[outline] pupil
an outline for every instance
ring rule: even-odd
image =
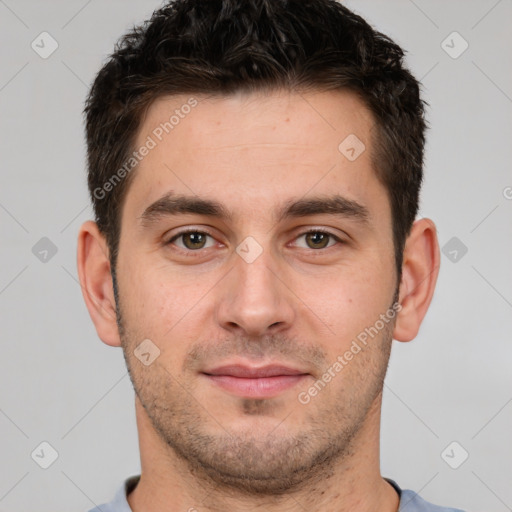
[[[324,234],[324,233],[316,232],[309,235],[313,239],[312,242],[314,245],[319,244],[323,246],[321,247],[325,246],[325,240],[327,240],[327,235]]]
[[[201,239],[203,235],[199,233],[188,233],[187,236],[189,239],[191,243],[191,245],[201,245]]]

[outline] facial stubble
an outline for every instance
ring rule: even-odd
[[[196,478],[211,486],[220,487],[248,495],[275,496],[304,489],[332,476],[336,465],[347,464],[352,457],[357,456],[359,435],[370,413],[380,406],[381,395],[390,355],[394,320],[387,323],[380,333],[369,343],[311,403],[303,406],[292,393],[293,403],[286,403],[277,398],[262,400],[240,398],[237,407],[238,415],[254,418],[254,428],[235,429],[223,423],[223,413],[216,407],[211,407],[195,394],[194,377],[191,372],[174,375],[164,366],[165,359],[160,357],[149,366],[143,365],[134,355],[134,349],[143,337],[137,335],[137,329],[127,325],[122,314],[116,280],[113,272],[117,321],[125,359],[134,389],[170,460],[178,458]],[[290,342],[282,336],[262,337],[260,345],[244,340],[229,340],[222,349],[225,353],[247,355],[247,348],[270,355],[288,356],[293,353],[295,359],[313,359],[321,372],[331,365],[322,349]],[[197,344],[189,353],[202,354],[203,360],[210,349],[204,344]],[[301,428],[293,428],[295,419]],[[165,343],[176,343],[175,339]]]

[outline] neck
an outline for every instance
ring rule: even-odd
[[[398,512],[399,494],[380,476],[379,447],[381,394],[374,401],[364,425],[354,437],[350,447],[343,455],[311,473],[312,477],[293,489],[278,495],[250,495],[231,487],[223,487],[213,481],[199,469],[191,467],[189,462],[176,455],[174,451],[163,442],[153,428],[140,402],[136,399],[136,408],[142,468],[140,480],[137,486],[128,496],[128,502],[133,512],[173,512],[184,511],[218,512],[227,510],[248,511],[260,507],[267,512],[302,512],[306,510],[313,512],[368,512],[376,510],[383,512]]]

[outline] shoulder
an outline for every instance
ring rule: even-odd
[[[132,512],[127,500],[127,496],[135,487],[140,479],[140,475],[135,475],[126,479],[118,489],[112,501],[111,502],[98,505],[94,508],[88,511],[90,512]]]
[[[402,489],[400,487],[394,480],[384,477],[384,478],[397,492],[400,498],[398,512],[464,512],[463,510],[454,508],[438,506],[424,500],[421,496],[412,490]]]
[[[438,506],[426,501],[416,493],[410,490],[402,490],[401,494],[399,512],[465,512],[460,509]]]

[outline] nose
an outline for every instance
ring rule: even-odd
[[[285,282],[284,277],[279,271],[272,259],[271,255],[264,251],[256,260],[249,263],[239,256],[235,255],[234,267],[221,282],[219,300],[217,310],[217,321],[221,327],[235,334],[256,337],[284,331],[293,325],[295,310],[293,303],[294,294]]]

